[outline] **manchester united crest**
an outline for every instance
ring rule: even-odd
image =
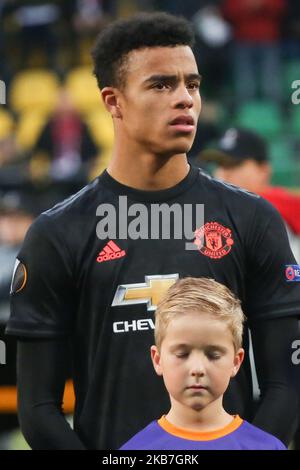
[[[202,254],[209,257],[213,259],[219,259],[227,255],[231,250],[231,248],[234,243],[231,230],[216,222],[207,222],[205,225],[195,231],[195,238],[194,242]]]

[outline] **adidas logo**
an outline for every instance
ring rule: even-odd
[[[120,258],[126,255],[126,254],[125,250],[121,250],[114,242],[110,240],[99,254],[97,258],[97,262],[101,263],[102,262]]]

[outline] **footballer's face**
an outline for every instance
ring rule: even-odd
[[[122,131],[126,138],[137,143],[141,150],[156,154],[169,155],[185,153],[191,148],[195,136],[198,118],[200,113],[201,103],[199,90],[200,78],[192,50],[187,46],[177,46],[175,47],[155,47],[136,50],[129,53],[126,64],[126,73],[124,86],[120,91],[118,99]]]

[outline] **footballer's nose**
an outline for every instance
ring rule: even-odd
[[[176,107],[182,109],[189,108],[193,107],[193,102],[194,104],[193,98],[190,93],[185,84],[182,84],[184,85],[178,87],[176,98]]]

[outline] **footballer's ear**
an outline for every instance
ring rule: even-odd
[[[117,118],[118,119],[122,117],[122,115],[119,104],[119,94],[117,89],[112,87],[104,87],[101,91],[102,98],[105,106],[107,110],[111,115],[113,118]]]
[[[160,359],[160,354],[157,347],[158,346],[152,345],[150,351],[151,349],[151,357],[154,368],[157,374],[161,376],[162,375],[162,371]]]
[[[231,377],[233,377],[237,374],[242,363],[244,358],[245,353],[243,348],[240,348],[235,354],[233,366]]]

